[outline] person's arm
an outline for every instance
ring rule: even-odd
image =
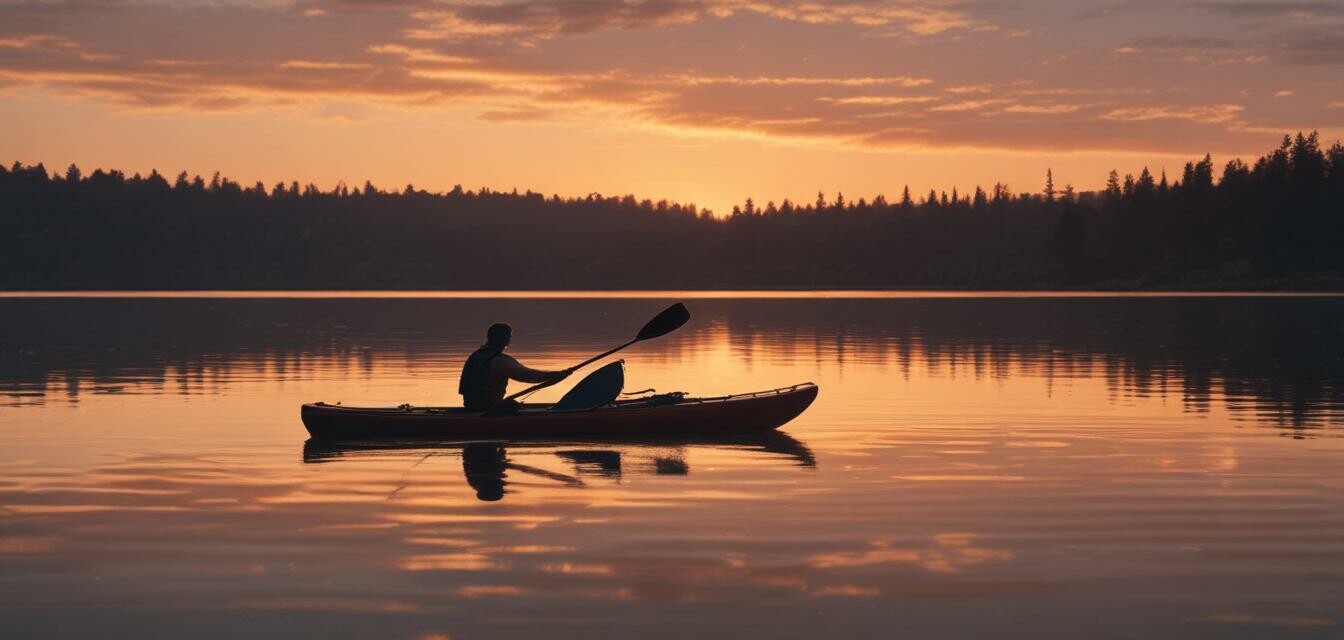
[[[510,356],[501,354],[492,361],[492,367],[497,367],[496,371],[502,373],[512,380],[528,383],[555,382],[562,380],[570,375],[570,370],[549,371],[533,369],[525,366]]]

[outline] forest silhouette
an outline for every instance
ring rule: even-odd
[[[1136,177],[1111,171],[1104,191],[1080,193],[1046,175],[1043,189],[1016,193],[1006,185],[912,197],[907,186],[898,197],[849,200],[840,194],[805,203],[746,201],[721,218],[693,205],[596,194],[578,198],[457,188],[445,193],[340,184],[328,191],[295,182],[247,187],[217,174],[209,181],[182,173],[171,182],[156,171],[146,177],[101,169],[86,175],[76,166],[51,176],[42,164],[0,169],[0,289],[417,289],[836,288],[948,287],[953,288],[1342,288],[1344,276],[1344,145],[1323,149],[1315,132],[1284,137],[1281,145],[1249,165],[1237,158],[1216,169],[1211,156],[1188,163],[1174,180],[1145,168]]]

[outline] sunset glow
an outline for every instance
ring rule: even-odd
[[[195,0],[188,2],[0,2],[0,161],[163,172],[222,173],[246,183],[295,179],[328,188],[340,181],[384,187],[529,189],[565,195],[629,193],[698,204],[722,213],[745,198],[811,201],[819,190],[855,198],[942,189],[1006,182],[1019,191],[1037,191],[1049,166],[1060,185],[1099,189],[1111,168],[1178,171],[1183,162],[1211,151],[1218,160],[1261,153],[1288,131],[1318,129],[1327,141],[1344,134],[1344,5],[1333,2],[1045,2],[978,4],[943,2],[732,0],[469,1]]]

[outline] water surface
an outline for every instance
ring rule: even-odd
[[[0,614],[13,637],[529,637],[550,634],[608,637],[1094,637],[1340,637],[1344,627],[1344,299],[1328,297],[1166,297],[976,296],[962,295],[697,296],[686,300],[694,317],[686,329],[627,351],[627,388],[714,395],[816,381],[822,393],[810,411],[775,435],[747,438],[344,446],[309,443],[297,415],[300,402],[453,404],[458,368],[488,323],[504,319],[516,325],[515,355],[535,367],[564,367],[624,340],[670,300],[662,294],[433,297],[0,298]]]

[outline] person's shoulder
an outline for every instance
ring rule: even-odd
[[[491,360],[492,366],[502,366],[515,367],[519,365],[519,362],[513,357],[505,353],[500,353]]]

